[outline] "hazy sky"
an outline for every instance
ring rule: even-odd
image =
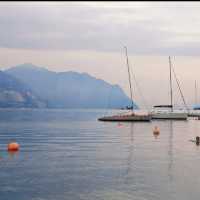
[[[101,78],[111,83],[119,84],[128,94],[128,79],[123,46],[127,45],[132,69],[138,81],[143,94],[148,104],[150,105],[169,102],[169,78],[168,55],[175,56],[172,60],[188,104],[194,103],[194,80],[197,80],[200,89],[200,82],[199,78],[200,72],[200,2],[91,2],[0,2],[0,65],[1,69],[28,62],[56,71],[66,71],[71,70],[81,72],[87,72],[96,77]],[[175,103],[181,103],[177,87],[174,81]],[[143,104],[137,90],[134,95],[139,104]],[[199,91],[199,103],[200,101],[200,90]]]

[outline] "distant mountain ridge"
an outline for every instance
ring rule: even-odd
[[[40,97],[41,101],[47,102],[47,107],[54,108],[118,108],[125,107],[132,104],[130,100],[123,91],[118,85],[112,85],[104,81],[105,80],[98,79],[86,73],[80,73],[71,71],[65,72],[57,72],[49,71],[48,69],[35,66],[29,62],[25,64],[19,65],[5,70],[5,74],[6,73],[18,79],[32,90],[34,94]]]
[[[34,108],[42,107],[46,107],[46,106],[45,102],[41,101],[38,96],[34,94],[30,88],[25,84],[21,82],[21,81],[14,77],[1,71],[0,72],[0,107],[36,107]]]

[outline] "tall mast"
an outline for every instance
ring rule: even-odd
[[[184,104],[186,109],[187,109],[187,112],[189,112],[189,109],[186,103],[183,93],[181,89],[180,84],[176,75],[174,68],[171,66],[175,79],[180,93]]]
[[[130,89],[131,101],[132,111],[133,109],[133,100],[132,87],[131,83],[130,70],[128,57],[127,48],[125,45],[124,49],[125,48],[126,57],[126,61],[128,70],[129,84]]]
[[[173,99],[172,86],[172,81],[171,68],[171,59],[169,55],[169,61],[170,75],[170,95],[171,107],[171,111],[173,111]]]
[[[195,79],[195,105],[197,105],[197,84]]]

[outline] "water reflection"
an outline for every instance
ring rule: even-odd
[[[172,171],[173,165],[173,122],[171,119],[169,122],[169,131],[168,146],[168,156],[169,160],[168,165],[168,172],[169,180],[172,181],[173,179],[173,175]]]
[[[0,151],[0,160],[4,159],[3,158],[3,155]]]
[[[160,134],[155,140],[152,130],[152,123],[121,123],[119,128],[116,123],[101,123],[95,120],[98,116],[103,114],[89,111],[67,111],[58,112],[48,111],[44,114],[39,111],[30,111],[31,115],[24,121],[24,117],[20,117],[16,119],[16,115],[14,111],[8,115],[4,110],[0,117],[0,148],[0,160],[0,166],[1,170],[0,177],[0,196],[3,199],[12,199],[14,198],[22,200],[32,199],[42,199],[47,200],[58,199],[67,200],[86,199],[84,200],[121,199],[125,200],[134,199],[151,199],[160,200],[176,199],[186,200],[189,198],[195,200],[199,198],[199,187],[200,181],[197,175],[199,170],[200,161],[199,156],[199,145],[195,150],[196,144],[188,142],[189,139],[194,139],[198,134],[198,130],[194,131],[194,124],[197,129],[200,125],[199,121],[189,121],[189,123],[177,121],[155,121],[156,125],[160,128]],[[6,151],[6,146],[11,138],[15,138],[24,147],[17,153],[11,154]],[[3,116],[7,116],[4,120]]]
[[[10,159],[13,159],[18,157],[19,152],[13,151],[8,151],[2,150],[4,151],[0,151],[0,161],[1,161],[5,160],[4,161],[8,159],[6,158]]]
[[[127,166],[127,168],[125,174],[125,183],[127,183],[128,179],[129,178],[131,174],[131,170],[133,169],[134,159],[133,161],[134,157],[134,123],[130,123],[130,126],[129,139],[130,140],[128,148]]]
[[[14,159],[12,158],[18,157],[19,152],[17,151],[8,151],[8,154],[9,158]]]

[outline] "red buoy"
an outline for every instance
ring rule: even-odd
[[[7,147],[7,150],[10,151],[18,151],[20,146],[19,145],[18,143],[14,142],[10,143],[9,143]]]
[[[153,134],[156,136],[158,136],[160,133],[160,131],[158,127],[156,125],[153,130]]]

